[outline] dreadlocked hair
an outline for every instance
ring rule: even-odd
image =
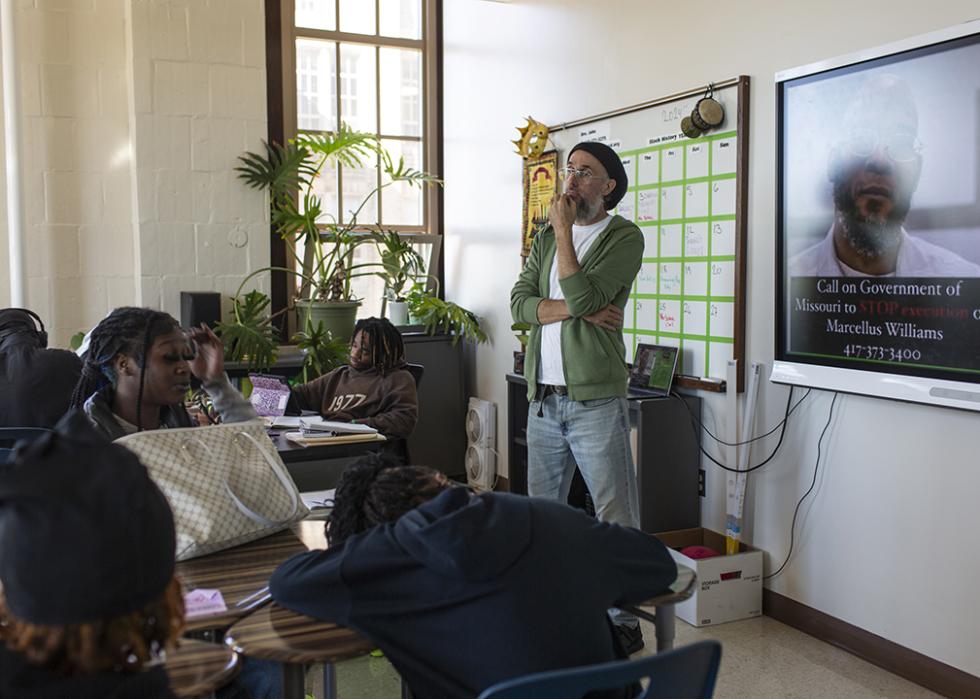
[[[356,337],[358,333],[364,332],[369,341],[372,353],[371,364],[381,375],[385,375],[389,372],[405,363],[405,351],[401,334],[393,324],[386,318],[369,317],[357,321],[352,338]]]
[[[22,654],[30,664],[42,666],[60,675],[93,674],[109,671],[140,672],[145,664],[160,657],[162,652],[174,647],[184,627],[185,609],[181,583],[177,577],[173,577],[167,587],[159,597],[140,609],[108,619],[60,626],[34,624],[19,619],[9,611],[0,592],[0,641],[9,649]]]
[[[335,493],[334,506],[326,521],[326,536],[330,546],[342,544],[347,538],[381,523],[394,521],[407,512],[435,497],[449,486],[438,471],[423,466],[400,466],[390,455],[370,454],[358,460],[345,470]]]
[[[167,313],[147,308],[121,307],[114,310],[92,330],[80,378],[72,395],[71,406],[79,410],[89,397],[107,385],[115,386],[117,379],[112,363],[119,354],[132,358],[140,368],[140,379],[137,403],[137,428],[142,432],[142,399],[145,380],[146,358],[154,340],[179,328],[179,323]]]

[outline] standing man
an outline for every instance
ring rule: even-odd
[[[32,310],[15,308],[0,309],[0,427],[37,427],[52,428],[69,408],[72,392],[81,372],[81,360],[69,350],[47,349],[48,337],[40,318]]]
[[[600,521],[639,528],[639,511],[636,478],[631,455],[629,413],[626,399],[628,375],[622,331],[624,305],[641,264],[644,245],[642,233],[634,223],[609,213],[627,193],[628,180],[620,158],[609,146],[596,142],[581,142],[570,151],[566,167],[561,170],[564,192],[553,197],[549,213],[550,225],[536,236],[526,263],[510,295],[513,320],[532,324],[524,368],[528,386],[528,494],[566,502],[576,465],[582,473]],[[644,646],[637,618],[613,608],[609,612],[628,654]]]
[[[629,439],[630,428],[626,397],[628,376],[622,332],[623,308],[641,263],[644,245],[642,233],[635,224],[621,217],[608,215],[627,192],[627,176],[617,153],[599,142],[581,142],[570,151],[566,167],[561,170],[565,190],[551,201],[550,225],[536,236],[525,266],[510,294],[513,320],[532,324],[525,367],[528,388],[528,494],[566,501],[576,464],[582,473],[601,521],[639,527],[638,497]]]

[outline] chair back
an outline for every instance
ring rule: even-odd
[[[13,447],[19,442],[30,442],[52,431],[46,428],[28,427],[0,427],[0,464],[4,464],[8,463],[12,460],[15,449]]]
[[[716,641],[703,641],[635,660],[624,660],[574,668],[539,673],[499,683],[481,693],[477,699],[581,699],[587,692],[626,687],[644,678],[650,679],[649,687],[637,695],[637,699],[709,699],[713,694],[721,653],[721,645]]]
[[[419,388],[424,372],[424,366],[419,364],[414,364],[408,363],[405,368],[413,377],[417,389]]]
[[[51,429],[35,427],[0,427],[0,447],[11,448],[19,441],[32,441],[51,431]]]

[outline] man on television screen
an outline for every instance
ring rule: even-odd
[[[789,273],[794,276],[816,276],[851,277],[874,276],[920,277],[980,276],[979,266],[942,247],[924,241],[920,237],[909,235],[904,226],[920,176],[923,162],[918,134],[918,112],[911,90],[905,81],[893,75],[880,75],[869,79],[844,112],[840,137],[829,153],[828,177],[832,185],[834,210],[833,224],[825,238],[789,260]]]

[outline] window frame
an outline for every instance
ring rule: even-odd
[[[336,85],[329,91],[337,100],[335,107],[338,120],[342,112],[340,97],[340,47],[342,43],[377,46],[375,66],[376,109],[378,114],[377,133],[384,140],[399,140],[422,145],[422,169],[442,179],[442,57],[441,36],[442,0],[420,0],[422,39],[409,39],[316,29],[295,26],[295,0],[265,0],[267,15],[267,77],[269,85],[269,140],[281,143],[298,135],[298,110],[296,46],[297,39],[316,39],[335,42]],[[382,133],[380,119],[381,102],[380,70],[380,49],[384,47],[419,49],[421,56],[422,99],[421,110],[422,125],[418,137],[393,136]],[[443,227],[443,194],[440,185],[423,188],[421,225],[389,226],[405,239],[422,244],[433,244],[428,273],[437,280],[430,283],[430,290],[442,294],[444,265],[441,254]],[[295,292],[284,272],[273,272],[283,280],[273,280],[273,311],[284,309]],[[290,262],[284,242],[273,230],[271,237],[271,258],[274,265]],[[372,0],[375,4],[375,31],[380,32],[380,0]],[[338,198],[343,201],[343,174],[340,170],[338,182]],[[335,26],[339,27],[339,0],[333,0],[337,13]],[[384,192],[379,192],[377,202],[380,216]],[[354,229],[366,231],[374,228],[372,224]],[[379,185],[383,173],[377,168]],[[279,21],[276,33],[274,16]],[[279,46],[272,45],[277,37]]]

